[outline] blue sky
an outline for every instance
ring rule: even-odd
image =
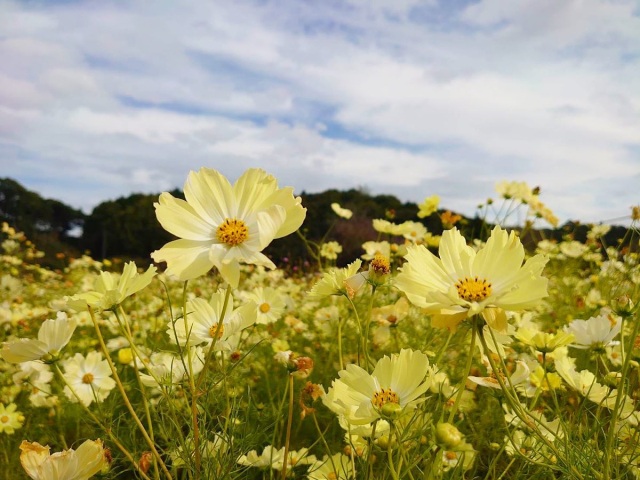
[[[192,0],[179,2],[67,1],[1,2],[0,13],[0,176],[14,178],[28,188],[88,212],[100,202],[137,192],[151,193],[181,187],[189,171],[205,166],[218,169],[233,180],[249,167],[262,167],[299,193],[363,187],[374,194],[389,194],[418,203],[431,194],[440,194],[443,206],[472,216],[478,204],[495,195],[495,184],[504,179],[541,187],[541,200],[563,220],[598,222],[630,215],[632,205],[640,204],[640,11],[636,0],[498,0],[466,1],[424,0],[222,1]]]

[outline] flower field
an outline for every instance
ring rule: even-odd
[[[390,218],[372,220],[379,239],[363,244],[361,257],[340,268],[334,265],[342,246],[331,239],[317,243],[303,238],[315,263],[306,270],[279,267],[263,251],[273,240],[299,232],[307,212],[290,187],[280,188],[275,178],[260,169],[250,169],[233,184],[214,169],[191,172],[184,186],[185,200],[163,192],[155,206],[157,219],[176,239],[150,254],[155,263],[146,269],[117,259],[98,261],[88,256],[72,260],[62,272],[39,267],[39,250],[24,235],[5,223],[2,228],[0,274],[0,479],[309,479],[313,480],[486,479],[634,479],[640,477],[640,288],[639,207],[633,207],[627,236],[612,246],[605,242],[608,225],[591,225],[585,241],[577,241],[569,231],[560,243],[545,239],[535,222],[558,223],[552,212],[524,182],[497,185],[498,200],[483,205],[484,229],[470,233],[457,215],[438,211],[439,198],[427,197],[414,221],[396,225]],[[441,236],[431,234],[419,220],[437,214],[446,229]],[[337,204],[332,206],[336,221],[349,222],[353,212]],[[514,228],[512,220],[518,211],[525,221]]]

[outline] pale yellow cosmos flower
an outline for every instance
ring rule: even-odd
[[[425,218],[431,215],[436,212],[439,205],[440,199],[439,195],[432,195],[432,196],[425,198],[423,202],[419,206],[419,211],[417,215],[420,218]]]
[[[29,477],[34,480],[86,480],[98,473],[108,464],[101,440],[87,440],[75,450],[70,449],[50,454],[50,447],[41,445],[36,442],[29,442],[24,440],[19,447],[21,451],[20,460],[23,467]]]
[[[14,363],[21,363],[36,360],[51,361],[56,359],[60,353],[61,349],[69,342],[76,327],[77,323],[75,319],[69,319],[64,312],[59,312],[56,319],[48,319],[43,322],[39,330],[37,339],[29,339],[23,338],[3,343],[1,355],[7,362]]]
[[[337,203],[336,204],[335,202],[331,204],[331,209],[340,217],[346,219],[350,219],[354,213],[350,210],[342,207]]]
[[[94,284],[94,290],[74,295],[70,297],[65,297],[68,306],[77,311],[86,311],[88,307],[99,310],[109,310],[114,308],[121,303],[128,297],[147,287],[151,282],[156,273],[156,267],[152,265],[142,274],[138,273],[138,268],[134,262],[129,262],[125,264],[122,274],[118,275],[103,271],[97,278]]]
[[[430,388],[433,371],[424,352],[402,349],[399,354],[384,357],[379,360],[371,374],[359,366],[352,364],[347,365],[346,369],[339,372],[339,378],[334,380],[322,402],[336,414],[342,415],[350,425],[364,425],[387,416],[392,417],[412,410],[424,399],[423,394]]]
[[[161,194],[155,206],[157,218],[163,228],[179,238],[165,245],[151,254],[155,262],[167,262],[167,274],[175,276],[182,280],[189,280],[205,274],[213,267],[217,268],[224,280],[235,288],[239,285],[240,264],[260,265],[271,269],[275,268],[273,262],[261,252],[275,239],[291,234],[300,227],[306,215],[306,209],[302,207],[300,197],[294,197],[292,187],[278,188],[277,179],[260,169],[249,169],[232,185],[219,171],[202,167],[198,172],[190,172],[184,187],[185,200],[177,198],[166,192]]]
[[[439,247],[439,259],[424,246],[408,246],[407,260],[396,280],[395,285],[406,294],[409,300],[432,316],[432,326],[455,329],[460,322],[472,315],[482,314],[486,322],[495,329],[504,331],[507,325],[505,311],[516,311],[531,308],[547,295],[547,279],[540,275],[548,259],[541,254],[528,259],[523,265],[525,253],[523,247],[515,232],[508,233],[496,226],[486,244],[477,253],[466,241],[456,228],[444,232]]]

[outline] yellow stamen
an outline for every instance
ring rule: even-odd
[[[259,307],[260,312],[263,313],[268,313],[270,310],[270,306],[269,304],[265,302],[266,303],[262,303]]]
[[[219,328],[217,323],[210,327],[209,332],[210,337],[214,338],[215,337],[217,331],[217,338],[219,339],[223,336],[224,330],[224,325],[220,325],[220,327]]]
[[[376,253],[373,260],[371,262],[370,267],[373,271],[379,275],[385,275],[390,273],[390,261],[386,256],[382,254]]]
[[[392,403],[399,404],[399,399],[397,394],[390,388],[383,388],[379,391],[374,393],[372,400],[372,404],[380,410],[385,404]]]
[[[94,375],[91,373],[86,373],[82,378],[82,382],[86,384],[90,384],[92,383],[94,379]]]
[[[479,302],[485,299],[492,294],[492,285],[487,280],[476,277],[472,278],[466,277],[463,279],[459,279],[455,285],[457,289],[459,297],[467,301]]]
[[[221,242],[233,247],[242,244],[248,237],[248,228],[242,220],[226,218],[223,223],[218,226],[216,233],[217,239]]]
[[[0,416],[0,423],[8,423],[9,421],[9,417],[5,415],[4,414],[1,418]]]

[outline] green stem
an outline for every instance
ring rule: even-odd
[[[288,457],[290,445],[290,440],[291,430],[293,419],[294,390],[293,374],[290,373],[288,378],[289,398],[289,405],[287,423],[285,445],[283,464],[282,475],[282,480],[285,480],[287,475]]]
[[[633,322],[633,329],[630,337],[631,343],[627,352],[625,352],[624,343],[624,324],[620,331],[621,339],[620,341],[621,351],[624,357],[621,373],[621,380],[620,385],[617,391],[616,399],[607,433],[604,460],[604,478],[610,478],[611,459],[613,451],[613,444],[616,433],[616,426],[622,401],[625,394],[625,379],[627,379],[632,355],[633,343],[638,335],[640,327],[640,318]]]
[[[154,442],[153,442],[130,402],[120,378],[110,356],[103,337],[97,320],[91,307],[87,307],[92,319],[100,345],[105,357],[122,398],[133,419],[144,438],[168,479],[173,479],[155,446]]]
[[[392,450],[393,435],[394,431],[393,428],[390,428],[389,433],[389,440],[387,446],[387,456],[389,468],[391,475],[394,480],[399,480],[399,477],[394,465]]]
[[[104,425],[102,421],[85,405],[80,397],[73,387],[67,381],[56,362],[54,365],[54,369],[61,380],[74,396],[79,404],[80,404],[91,419],[108,435],[110,439],[131,463],[141,476],[146,480],[151,480],[140,467],[131,454],[121,442],[116,438],[111,429]]]
[[[347,295],[345,295],[349,302],[354,313],[358,327],[360,339],[358,343],[358,365],[361,366],[361,351],[364,351],[365,359],[365,365],[368,373],[370,367],[368,353],[364,348],[364,333],[358,312],[356,307],[354,303],[351,298]]]
[[[345,319],[339,319],[338,324],[338,353],[340,370],[344,370],[344,365],[342,347],[342,325],[346,318],[345,316]]]
[[[455,402],[449,414],[448,421],[449,423],[453,423],[456,414],[464,392],[466,383],[471,370],[475,350],[476,334],[476,319],[475,315],[472,319],[472,325],[471,332],[472,330],[471,342],[466,364],[463,372],[463,376],[459,384]]]
[[[517,417],[526,425],[534,431],[536,435],[554,454],[558,459],[564,459],[564,457],[556,447],[540,430],[540,428],[536,422],[541,423],[535,417],[528,415],[523,409],[519,401],[513,392],[515,391],[510,379],[507,375],[508,387],[500,373],[500,369],[490,353],[487,358],[508,404],[512,409]],[[482,327],[478,327],[478,334],[482,345],[485,351],[490,352],[489,348],[484,337],[484,333]],[[567,466],[576,477],[582,480],[584,477],[576,468],[565,461]],[[499,356],[502,369],[505,373],[508,371],[501,356]],[[498,345],[490,327],[489,330],[494,344]],[[528,457],[527,461],[534,463]],[[542,424],[543,428],[545,428],[549,431],[547,427]]]
[[[144,387],[137,364],[134,356],[133,368],[140,392],[143,397],[143,406],[147,423],[147,426],[151,440],[155,443],[155,437],[153,427],[153,423],[149,407],[149,403],[144,396]],[[134,351],[133,342],[133,338],[128,319],[121,304],[114,312],[120,325],[124,325],[126,333],[125,335],[128,339],[133,352]],[[154,473],[154,477],[159,480],[159,473],[157,460],[154,455],[153,459]],[[122,317],[122,321],[118,315],[118,309]]]

